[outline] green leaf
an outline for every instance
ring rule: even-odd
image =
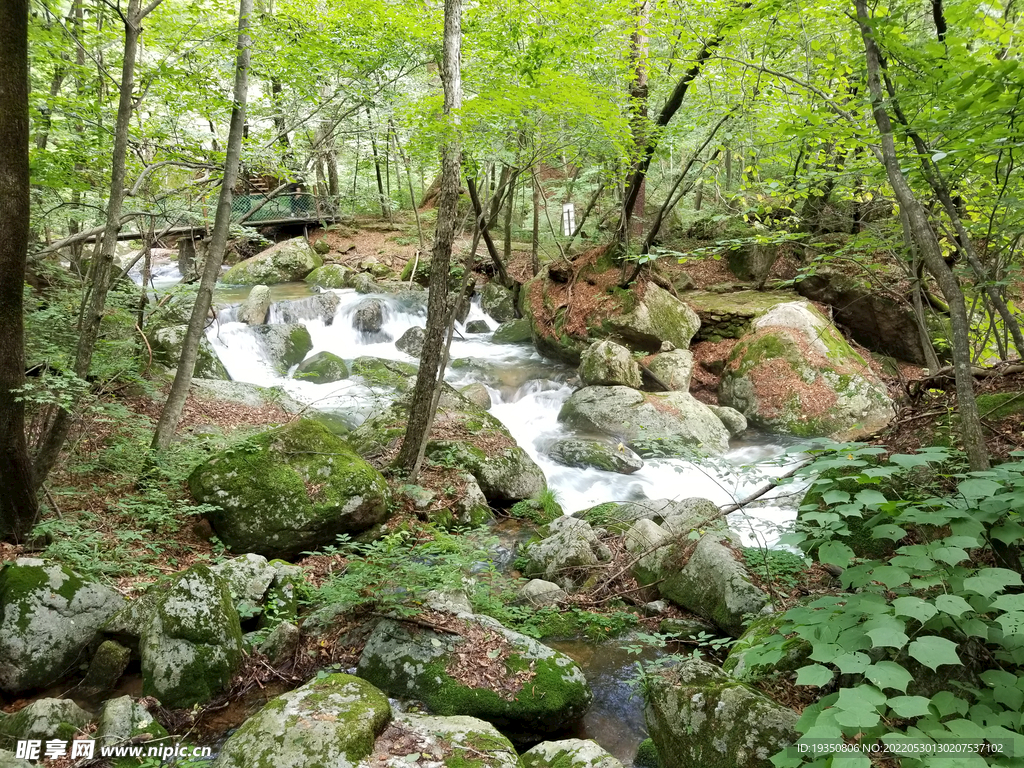
[[[936,548],[931,554],[934,559],[951,565],[955,565],[960,562],[969,558],[968,554],[964,549],[957,547],[947,547]]]
[[[834,662],[836,666],[842,674],[857,674],[863,672],[871,663],[870,657],[866,654],[857,652],[843,654],[837,657]]]
[[[1005,636],[1009,636],[1018,635],[1024,633],[1024,611],[1014,611],[1002,615],[996,620],[1002,629]]]
[[[919,662],[933,670],[942,665],[961,665],[956,649],[956,644],[946,639],[935,636],[926,636],[913,640],[908,647],[908,653]]]
[[[875,526],[872,530],[872,537],[876,539],[889,539],[894,541],[898,541],[906,536],[906,530],[897,525],[893,524],[881,524]]]
[[[968,500],[975,500],[986,499],[994,495],[1004,487],[1001,484],[991,480],[976,477],[962,481],[958,486],[958,492]]]
[[[964,591],[971,591],[986,597],[991,597],[997,592],[1003,591],[1007,586],[1020,586],[1022,582],[1020,575],[1010,570],[1001,568],[987,568],[980,571],[974,576],[965,578],[963,584]]]
[[[915,596],[907,596],[895,599],[892,604],[897,615],[907,616],[915,619],[922,623],[933,617],[937,612],[937,608],[929,602]]]
[[[821,563],[836,565],[845,568],[855,556],[853,551],[849,546],[837,541],[828,541],[821,546],[818,551],[818,558]]]
[[[907,583],[910,578],[909,574],[901,568],[893,566],[882,566],[874,569],[872,575],[873,579],[880,582],[890,589]]]
[[[873,647],[885,647],[902,648],[908,641],[908,635],[895,626],[886,626],[870,630],[866,633],[871,639]]]
[[[796,685],[811,685],[820,687],[826,685],[832,681],[834,677],[834,673],[825,666],[819,664],[815,664],[800,668],[797,674]]]
[[[957,617],[968,611],[972,610],[971,606],[965,599],[958,595],[943,594],[935,598],[935,607],[942,612]]]
[[[913,677],[905,668],[895,662],[887,661],[880,661],[865,669],[865,675],[869,680],[882,689],[892,688],[904,692]]]
[[[920,717],[929,713],[929,699],[919,696],[899,696],[888,699],[888,705],[899,717],[908,718]]]
[[[991,607],[1002,611],[1017,611],[1024,610],[1024,594],[1005,594],[999,596],[992,602]]]
[[[837,753],[832,756],[831,768],[870,768],[871,762],[869,758],[865,755],[857,753]]]
[[[942,151],[937,151],[931,156],[932,162],[937,162],[943,159],[947,156],[947,153]]]

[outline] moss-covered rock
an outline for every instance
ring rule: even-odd
[[[622,768],[622,763],[592,740],[574,739],[564,739],[566,740],[542,742],[522,754],[521,758],[524,768]]]
[[[156,697],[165,707],[187,708],[207,701],[227,687],[242,658],[242,636],[239,617],[226,581],[203,565],[197,565],[175,577],[163,587],[151,620],[143,634],[140,645],[144,694]]]
[[[291,558],[305,551],[334,542],[339,533],[358,533],[386,520],[390,502],[389,489],[381,474],[357,455],[348,444],[315,421],[300,419],[280,428],[261,433],[245,443],[217,454],[195,469],[188,480],[194,498],[217,507],[207,515],[219,537],[232,552],[252,552],[269,557]]]
[[[640,368],[628,349],[611,341],[605,340],[591,345],[583,352],[579,369],[580,378],[585,385],[619,385],[639,389],[642,384]]]
[[[401,393],[409,392],[413,387],[417,370],[415,365],[403,362],[363,356],[355,359],[351,365],[351,373],[361,377],[365,384],[370,387],[381,387],[391,389]]]
[[[667,557],[671,554],[671,545],[675,537],[651,519],[638,519],[624,534],[623,541],[625,548],[636,560],[631,571],[640,584],[648,585],[661,578]]]
[[[112,589],[84,579],[63,566],[31,558],[20,558],[0,569],[0,690],[15,693],[56,682],[75,667],[76,662],[87,660],[86,650],[94,641],[100,627],[123,607],[124,599]]]
[[[652,739],[647,738],[638,745],[637,751],[633,761],[634,768],[661,768],[660,758],[658,756],[657,749]]]
[[[778,632],[779,628],[784,622],[782,613],[755,618],[732,646],[722,668],[737,679],[746,682],[755,682],[781,674],[795,671],[805,664],[811,650],[810,643],[798,637],[788,638]]]
[[[636,521],[643,519],[671,526],[672,530],[685,532],[699,524],[699,527],[711,527],[717,519],[722,527],[718,506],[709,500],[699,497],[690,497],[682,499],[647,499],[622,504],[614,503],[605,503],[574,514],[578,518],[586,520],[594,526],[607,528],[619,532],[624,532]]]
[[[166,739],[168,734],[165,728],[158,723],[141,703],[134,701],[128,696],[122,696],[105,702],[100,714],[95,739],[103,746],[113,746],[144,741],[148,744],[153,741]]]
[[[565,466],[584,468],[592,468],[624,474],[631,474],[641,469],[644,465],[643,460],[634,452],[622,444],[616,444],[596,439],[563,438],[552,443],[548,449],[548,455],[555,461]]]
[[[685,537],[681,537],[674,550],[665,560],[662,580],[658,586],[660,594],[678,605],[708,619],[729,635],[737,637],[742,633],[747,619],[769,609],[770,603],[768,595],[759,587],[755,585],[745,564],[737,553],[738,541],[727,531],[716,529],[704,533],[695,545]]]
[[[657,671],[649,677],[646,693],[645,719],[663,768],[772,768],[771,756],[796,741],[796,713],[775,703],[716,667],[700,659],[689,658],[674,665]]]
[[[309,274],[305,276],[304,281],[324,288],[337,289],[348,287],[347,283],[351,272],[349,268],[341,265],[333,264],[325,264],[312,270]]]
[[[291,367],[301,362],[313,347],[312,341],[309,331],[303,324],[271,324],[252,327],[267,356],[269,361],[279,374],[285,375]]]
[[[295,370],[294,378],[319,384],[335,382],[349,378],[349,371],[343,359],[327,351],[322,351],[302,361]]]
[[[234,266],[221,276],[221,282],[229,284],[244,285],[268,285],[303,280],[315,269],[323,265],[322,259],[309,245],[303,237],[297,237],[279,243]]]
[[[372,753],[375,741],[391,720],[391,707],[383,693],[365,681],[347,674],[334,674],[316,678],[303,686],[272,700],[227,739],[214,765],[218,768],[351,768]]]
[[[106,640],[100,644],[95,653],[80,687],[81,691],[88,696],[99,696],[114,689],[130,662],[131,656],[131,649],[113,640]]]
[[[669,342],[677,348],[688,349],[691,340],[700,328],[700,319],[690,307],[653,283],[646,283],[632,311],[606,318],[601,325],[608,335],[636,350],[656,352],[662,349],[664,342]]]
[[[754,321],[752,333],[740,340],[729,357],[719,388],[719,403],[739,410],[752,424],[767,430],[808,437],[827,436],[841,440],[857,439],[883,427],[892,416],[892,404],[885,389],[864,361],[821,314],[805,301],[777,305]]]
[[[502,323],[494,332],[492,336],[492,342],[496,344],[511,344],[528,342],[532,340],[532,333],[529,319],[514,319]]]
[[[14,751],[4,749],[0,749],[0,768],[33,768],[33,764],[24,759],[18,758]]]
[[[299,567],[280,560],[269,561],[261,555],[249,553],[240,557],[227,560],[212,567],[213,572],[225,580],[230,590],[233,602],[243,617],[259,616],[261,626],[272,626],[284,620],[295,618],[297,606],[294,588],[303,581],[304,571]]]
[[[407,762],[408,744],[413,743],[420,759],[424,764],[456,768],[519,768],[519,759],[510,741],[488,722],[473,717],[459,716],[442,717],[422,714],[402,713],[396,715],[390,726],[378,740],[371,755],[363,764],[367,766],[387,765],[394,766]]]
[[[555,583],[567,590],[573,590],[593,575],[599,563],[611,560],[611,553],[608,547],[601,542],[589,523],[573,516],[563,516],[551,522],[547,527],[544,538],[530,544],[522,551],[524,575],[529,578],[542,578]]]
[[[14,714],[0,719],[0,745],[12,749],[18,740],[40,740],[44,741],[55,739],[70,741],[77,732],[92,721],[91,716],[69,699],[46,698],[36,700]]]
[[[177,367],[182,351],[187,329],[187,325],[176,325],[161,328],[150,334],[148,338],[155,362],[170,368]],[[203,335],[200,340],[196,361],[193,371],[195,377],[210,379],[226,380],[230,378],[208,339]]]
[[[488,500],[502,502],[530,498],[546,488],[543,472],[515,442],[504,425],[493,416],[470,401],[448,385],[444,383],[434,424],[434,431],[464,436],[459,438],[430,440],[425,453],[434,462],[463,469],[473,475]],[[350,442],[364,456],[379,456],[405,434],[408,421],[409,399],[404,397],[385,410],[367,419],[350,437]]]
[[[507,734],[544,733],[564,728],[583,715],[591,703],[592,694],[583,674],[571,659],[526,636],[508,629],[489,617],[459,614],[470,636],[484,634],[493,637],[482,646],[478,660],[491,666],[488,676],[474,671],[471,682],[453,672],[456,655],[467,642],[467,637],[451,631],[441,632],[388,619],[379,623],[369,638],[359,662],[358,674],[394,696],[422,700],[432,712],[441,715],[467,715],[489,721]],[[488,679],[505,681],[508,675],[522,674],[524,682],[515,692],[490,689]],[[491,658],[487,651],[495,641],[508,649]]]
[[[464,329],[467,334],[482,334],[490,332],[490,327],[485,320],[473,320],[466,323]]]
[[[483,383],[475,382],[459,389],[460,393],[477,406],[485,410],[490,410],[492,403],[490,394],[486,386]]]
[[[496,282],[492,281],[484,285],[481,291],[481,309],[500,324],[513,320],[516,314],[512,291]]]
[[[269,287],[264,285],[255,285],[250,291],[246,298],[237,310],[237,320],[248,325],[261,325],[266,323],[271,302],[271,292]]]
[[[645,393],[624,386],[592,386],[577,390],[563,405],[557,419],[577,428],[607,434],[619,439],[640,455],[677,455],[687,453],[721,454],[728,450],[728,432],[720,420],[706,406],[685,392]]]
[[[689,391],[693,367],[693,357],[689,350],[683,349],[675,349],[654,355],[646,360],[647,369],[662,383],[671,390],[687,392]]]

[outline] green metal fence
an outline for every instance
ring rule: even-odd
[[[304,192],[293,192],[279,195],[269,201],[253,214],[247,218],[245,224],[288,219],[306,220],[318,218],[319,212],[316,198],[313,194]],[[266,196],[261,194],[236,195],[232,201],[232,220],[236,222],[266,200]]]

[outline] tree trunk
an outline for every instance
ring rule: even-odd
[[[540,208],[542,201],[539,178],[536,174],[532,174],[533,181],[532,188],[532,209],[531,262],[531,268],[534,276],[538,275],[541,268],[539,256],[539,218]]]
[[[24,385],[25,359],[24,355],[23,290],[30,230],[28,25],[28,0],[7,0],[0,4],[0,539],[21,542],[30,531],[39,513],[32,467],[25,436],[25,404],[17,399],[16,391]]]
[[[444,371],[439,369],[443,352],[446,328],[453,314],[448,302],[449,284],[449,268],[455,233],[459,191],[461,150],[457,132],[458,112],[461,106],[461,71],[460,64],[462,0],[444,0],[444,36],[440,71],[444,93],[444,115],[452,124],[450,133],[443,148],[438,210],[431,260],[426,331],[417,379],[411,397],[407,430],[396,463],[406,471],[409,482],[415,482],[426,448],[436,408],[435,392],[443,384]]]
[[[368,128],[375,171],[379,202],[383,216],[391,220],[391,212],[388,197],[385,191],[381,170],[380,160],[375,137],[370,108],[367,106],[366,110],[368,122]]]
[[[234,102],[230,120],[223,179],[221,186],[214,226],[199,289],[185,336],[176,374],[154,435],[152,448],[158,450],[166,448],[175,434],[190,387],[201,341],[212,300],[213,290],[220,272],[229,234],[232,202],[232,190],[238,177],[243,130],[247,103],[250,56],[249,22],[253,7],[253,0],[240,0],[239,9],[236,69],[234,87]]]
[[[989,458],[975,398],[970,356],[969,321],[961,287],[943,257],[941,247],[924,208],[915,196],[902,174],[895,146],[891,122],[885,107],[880,77],[880,54],[871,29],[867,0],[855,0],[857,18],[865,48],[868,82],[874,119],[880,135],[882,159],[891,185],[902,209],[906,211],[910,230],[922,260],[935,279],[950,309],[953,361],[958,404],[964,446],[971,470],[983,470],[989,467]]]
[[[126,161],[130,123],[134,105],[134,73],[142,22],[163,0],[153,0],[145,7],[141,7],[141,0],[130,0],[124,18],[125,40],[118,109],[114,132],[114,141],[111,160],[111,177],[110,190],[102,239],[90,270],[90,285],[83,302],[79,325],[79,337],[74,372],[81,380],[87,378],[99,333],[107,296],[111,283],[117,237],[121,224],[121,214],[125,192]],[[40,487],[56,462],[71,427],[72,411],[60,410],[43,439],[35,458],[35,483]]]
[[[511,288],[512,284],[503,261],[498,253],[490,233],[487,218],[481,204],[476,185],[475,179],[467,175],[467,186],[478,223],[479,232],[483,239],[489,255],[495,267],[499,283],[504,287]]]
[[[646,173],[637,173],[644,152],[649,143],[648,118],[648,52],[649,44],[647,29],[652,4],[651,0],[640,0],[635,11],[636,20],[630,43],[630,58],[633,75],[630,86],[631,118],[631,130],[636,159],[631,170],[629,186],[635,183],[639,185],[630,197],[628,193],[626,197],[632,209],[628,212],[624,211],[622,218],[625,227],[620,234],[624,239],[631,235],[638,235],[642,230],[642,221],[645,205]],[[635,221],[632,216],[634,210],[640,212]]]

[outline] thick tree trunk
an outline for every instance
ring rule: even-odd
[[[143,8],[140,0],[130,0],[124,18],[125,40],[117,117],[114,129],[114,141],[111,160],[111,177],[110,190],[102,239],[90,271],[90,285],[83,302],[79,325],[79,337],[74,372],[80,379],[86,379],[89,373],[108,293],[112,280],[112,272],[125,192],[126,161],[130,122],[134,107],[134,72],[142,20],[163,1],[153,0]],[[60,410],[43,439],[35,457],[35,480],[38,487],[42,485],[57,459],[69,432],[72,420],[72,410]]]
[[[451,131],[442,151],[442,165],[437,220],[431,258],[426,331],[419,369],[410,404],[408,424],[403,443],[396,462],[406,472],[410,482],[414,482],[423,459],[436,408],[436,392],[443,382],[444,371],[441,367],[447,325],[452,319],[452,309],[449,305],[449,271],[457,214],[461,158],[460,144],[457,133],[458,111],[461,106],[461,69],[460,65],[462,0],[444,0],[444,37],[442,51],[441,74],[444,92],[444,115],[452,122]]]
[[[891,122],[885,107],[880,75],[880,54],[871,29],[866,0],[855,0],[857,18],[865,48],[868,82],[874,118],[880,135],[882,158],[890,183],[902,209],[906,212],[911,233],[923,262],[935,279],[950,309],[953,363],[963,442],[971,470],[982,470],[989,468],[989,458],[975,398],[970,356],[969,321],[961,287],[943,257],[941,247],[924,208],[914,195],[901,170],[895,146]]]
[[[38,510],[32,466],[26,441],[24,403],[17,399],[16,391],[24,385],[25,358],[24,354],[23,293],[30,225],[28,30],[28,0],[5,0],[0,6],[0,539],[21,542],[36,521]]]
[[[230,120],[224,171],[214,226],[199,289],[188,326],[175,376],[153,438],[152,447],[158,450],[166,448],[175,434],[190,387],[201,341],[212,300],[213,290],[220,272],[229,233],[232,201],[232,189],[237,181],[241,152],[242,137],[247,103],[250,56],[249,22],[253,7],[253,0],[240,0],[238,28],[236,69],[234,87],[234,102]]]

